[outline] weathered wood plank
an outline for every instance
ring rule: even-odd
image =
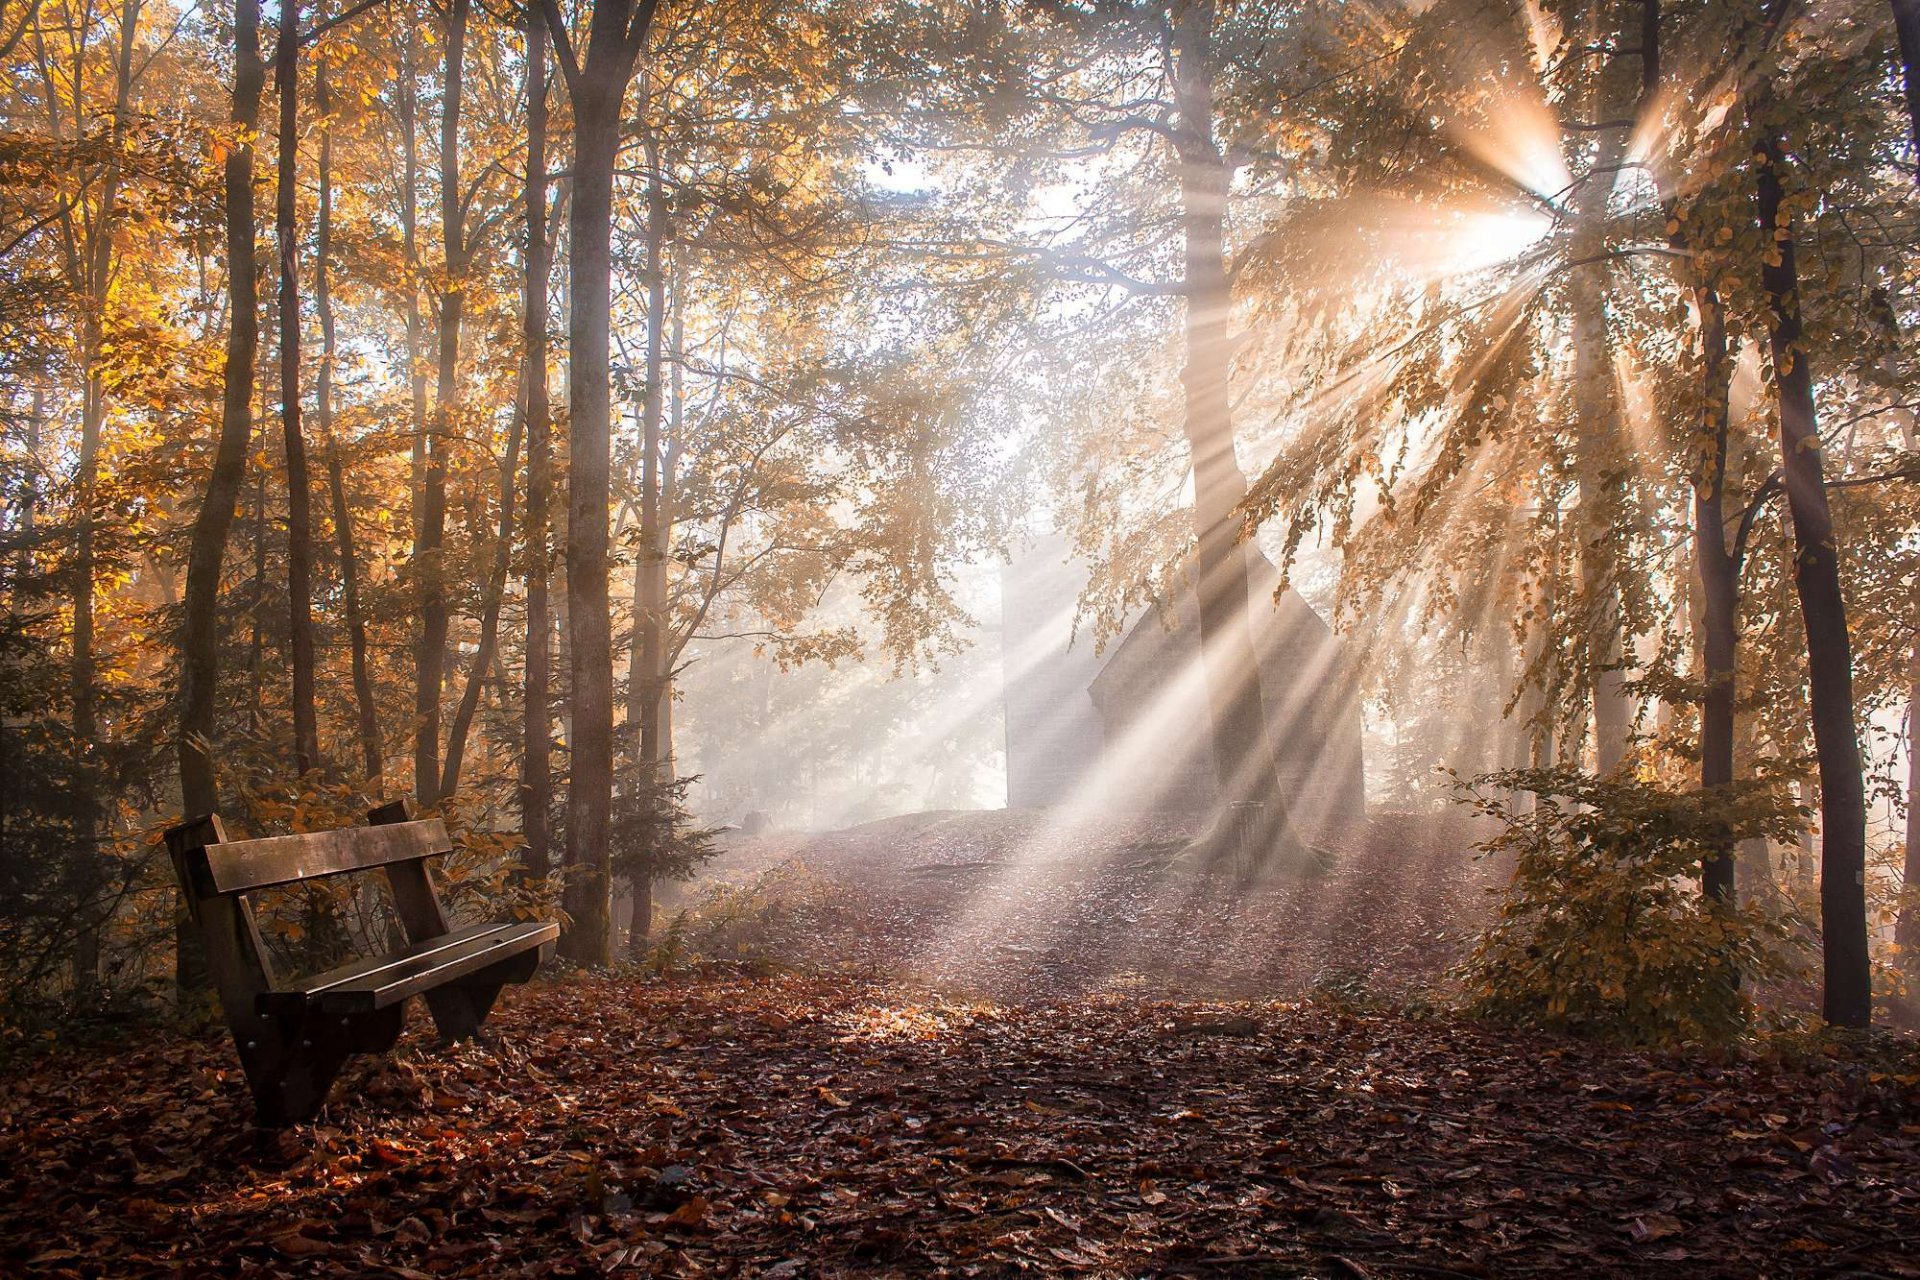
[[[416,994],[459,989],[450,985],[502,963],[545,948],[558,937],[558,925],[551,922],[529,922],[506,926],[433,953],[390,963],[367,974],[331,986],[314,996],[314,1003],[324,1015],[351,1015],[385,1008]],[[535,966],[527,966],[527,977]]]
[[[447,852],[451,846],[443,823],[438,818],[385,826],[343,829],[208,845],[188,853],[188,870],[204,896],[221,896],[289,884],[303,880],[407,862]]]
[[[360,959],[313,976],[285,982],[258,997],[256,1005],[261,1013],[291,1014],[303,1011],[311,999],[328,990],[416,961],[429,960],[476,946],[491,945],[496,942],[518,943],[522,935],[538,934],[539,927],[510,922],[476,925],[433,938],[389,955]],[[545,940],[541,936],[531,946]]]

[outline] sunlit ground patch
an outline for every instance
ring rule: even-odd
[[[840,1040],[844,1042],[905,1040],[920,1041],[934,1040],[966,1030],[982,1022],[998,1021],[1002,1015],[998,1007],[990,1002],[942,1003],[920,1005],[885,1003],[863,1006],[834,1015],[827,1022],[841,1031]]]

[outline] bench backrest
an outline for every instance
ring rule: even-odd
[[[450,852],[451,844],[442,820],[434,819],[228,842],[223,840],[190,846],[182,851],[185,872],[196,893],[201,897],[225,896],[432,857]]]
[[[198,928],[211,975],[245,1058],[249,1045],[269,1045],[255,1018],[255,997],[274,986],[273,969],[245,893],[304,880],[378,868],[385,871],[396,913],[411,943],[448,933],[448,920],[427,869],[426,859],[450,851],[451,845],[441,820],[411,821],[411,802],[402,799],[369,812],[370,826],[243,841],[229,841],[217,814],[190,820],[166,831],[166,841],[188,913]]]

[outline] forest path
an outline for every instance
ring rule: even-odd
[[[1472,855],[1472,824],[1461,813],[1382,814],[1327,843],[1335,855],[1330,871],[1310,876],[1280,874],[1245,885],[1230,874],[1195,875],[1174,862],[1197,825],[1165,814],[1069,819],[1034,809],[913,813],[831,833],[728,836],[725,850],[697,883],[666,895],[673,904],[693,903],[698,919],[684,920],[686,949],[713,957],[763,957],[779,965],[905,978],[952,993],[1031,1002],[1116,991],[1190,998],[1267,998],[1319,992],[1403,998],[1439,983],[1490,914],[1494,868]]]
[[[849,978],[555,981],[509,992],[486,1045],[434,1051],[415,1026],[394,1058],[355,1061],[351,1087],[319,1123],[256,1139],[247,1131],[244,1092],[226,1039],[162,1036],[126,1053],[62,1053],[0,1085],[0,1272],[25,1275],[555,1276],[600,1274],[842,1276],[883,1274],[1221,1276],[1920,1274],[1910,1247],[1920,1236],[1920,1078],[1845,1060],[1684,1062],[1328,1004],[1166,1002],[1119,995],[1020,1006],[948,1000],[921,990]]]

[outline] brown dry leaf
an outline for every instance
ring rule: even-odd
[[[1670,1237],[1685,1231],[1685,1225],[1671,1214],[1651,1213],[1634,1218],[1629,1227],[1629,1233],[1636,1242],[1645,1243]]]
[[[703,1196],[695,1195],[681,1205],[666,1217],[665,1221],[670,1224],[682,1227],[698,1227],[705,1223],[710,1211],[710,1202]]]
[[[304,1234],[304,1229],[309,1226],[319,1227],[319,1223],[301,1223],[279,1229],[269,1235],[268,1240],[279,1252],[292,1256],[308,1256],[333,1253],[335,1246],[324,1241],[314,1239]]]

